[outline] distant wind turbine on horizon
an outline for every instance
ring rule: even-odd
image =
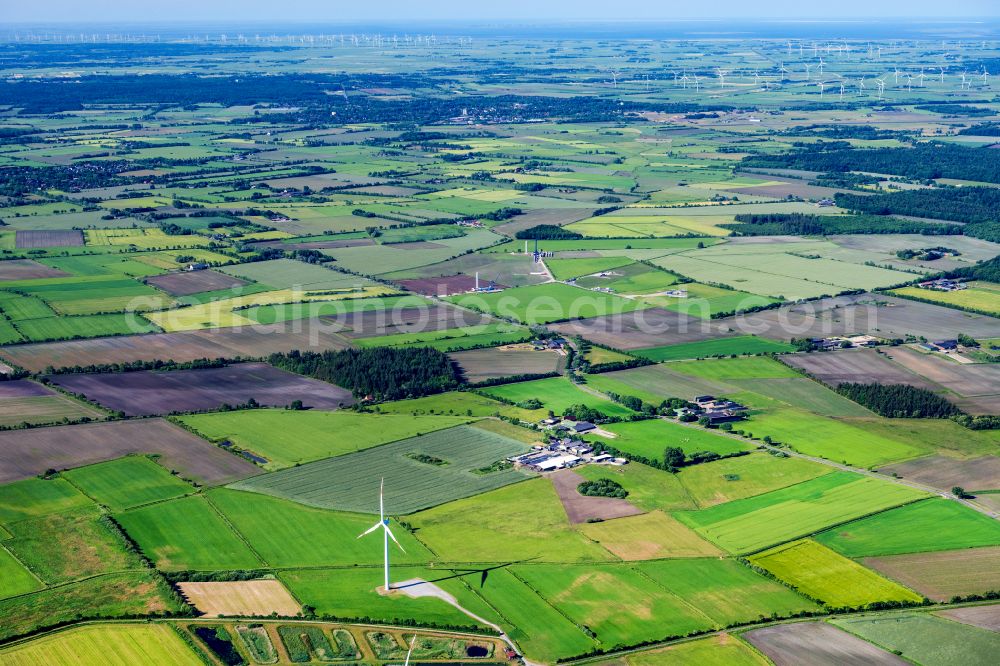
[[[405,550],[401,545],[389,528],[389,519],[386,517],[384,507],[384,476],[380,483],[379,502],[379,521],[356,538],[360,539],[382,528],[383,532],[384,546],[384,587],[386,592],[390,591],[389,539],[391,538],[404,554]]]

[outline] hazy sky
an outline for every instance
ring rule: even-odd
[[[1000,15],[1000,3],[996,0],[840,0],[694,0],[503,0],[488,2],[473,0],[370,0],[366,2],[337,0],[161,0],[150,2],[119,0],[0,0],[0,22],[231,21],[298,21],[319,22],[441,20],[477,21],[512,20],[523,22],[558,19],[577,20],[680,19],[689,18],[820,18],[888,17],[909,18],[934,17],[990,17]]]

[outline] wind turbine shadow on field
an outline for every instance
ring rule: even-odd
[[[480,588],[484,587],[490,572],[496,570],[505,568],[514,565],[530,562],[538,558],[528,558],[528,559],[513,561],[482,568],[467,568],[469,569],[450,568],[452,575],[443,575],[437,578],[423,581],[429,583],[433,583],[460,578],[473,574],[480,573]],[[394,589],[403,589],[410,586],[415,586],[422,583],[416,581],[408,584],[396,585]]]

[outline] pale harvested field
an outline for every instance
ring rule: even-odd
[[[292,596],[279,580],[252,580],[250,581],[216,582],[185,582],[177,584],[181,591],[191,604],[210,617],[227,616],[265,616],[274,613],[283,616],[294,616],[301,612],[301,605]]]
[[[959,550],[865,558],[861,561],[867,566],[898,582],[919,592],[932,600],[945,601],[956,595],[967,595],[1000,589],[1000,546]]]
[[[614,348],[627,350],[698,341],[726,336],[726,329],[715,321],[710,321],[671,311],[654,308],[627,313],[596,317],[551,325],[550,328],[566,336],[578,335],[597,343]]]
[[[80,365],[125,363],[142,360],[172,360],[183,362],[204,358],[213,359],[257,358],[294,349],[320,351],[328,349],[342,349],[351,345],[337,333],[334,326],[319,322],[307,321],[296,324],[265,326],[114,337],[8,346],[0,350],[0,354],[4,359],[33,372],[43,372],[46,367],[68,367]]]
[[[562,503],[570,523],[575,524],[585,523],[590,519],[597,519],[608,520],[641,514],[640,510],[625,499],[585,496],[580,494],[577,490],[577,486],[588,479],[571,470],[566,469],[556,471],[549,476]]]
[[[920,482],[947,492],[956,485],[971,491],[1000,489],[1000,457],[992,456],[985,456],[969,459],[960,459],[934,455],[884,467],[882,471],[890,474],[894,473],[905,479]]]
[[[1000,603],[994,605],[962,608],[947,610],[936,614],[963,623],[988,629],[995,632],[1000,632]]]
[[[865,641],[835,627],[821,622],[803,622],[767,627],[748,632],[742,636],[773,661],[776,666],[905,666],[910,663]]]
[[[715,546],[702,538],[695,532],[670,515],[661,511],[653,511],[646,514],[581,525],[580,529],[584,534],[621,559],[627,561],[636,561],[674,557],[710,557],[719,556],[723,553]]]

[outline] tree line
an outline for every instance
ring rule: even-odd
[[[927,389],[901,384],[857,383],[842,383],[836,389],[838,393],[882,416],[892,418],[945,418],[961,414],[960,410],[953,404],[939,395]]]
[[[915,221],[870,214],[843,216],[828,216],[794,213],[790,214],[738,214],[735,218],[735,223],[719,225],[725,228],[733,230],[736,236],[867,234],[901,234],[950,235],[963,234],[961,225],[947,224],[931,224]]]
[[[419,397],[455,389],[462,383],[458,369],[445,353],[429,347],[400,348],[376,347],[365,349],[350,349],[339,351],[309,352],[294,351],[269,355],[268,363],[279,368],[332,383],[350,389],[356,398],[380,401]]]
[[[905,148],[855,149],[838,142],[805,145],[793,152],[774,155],[755,155],[744,158],[742,164],[749,167],[778,168],[825,172],[842,172],[857,171],[892,174],[920,180],[951,178],[994,183],[1000,183],[1000,162],[992,149],[939,143],[924,143]]]
[[[942,188],[908,190],[871,196],[865,196],[838,192],[836,199],[838,206],[859,212],[880,215],[906,215],[955,221],[965,223],[960,232],[968,236],[996,242],[1000,241],[1000,216],[997,212],[1000,208],[1000,189],[988,187],[940,187]]]

